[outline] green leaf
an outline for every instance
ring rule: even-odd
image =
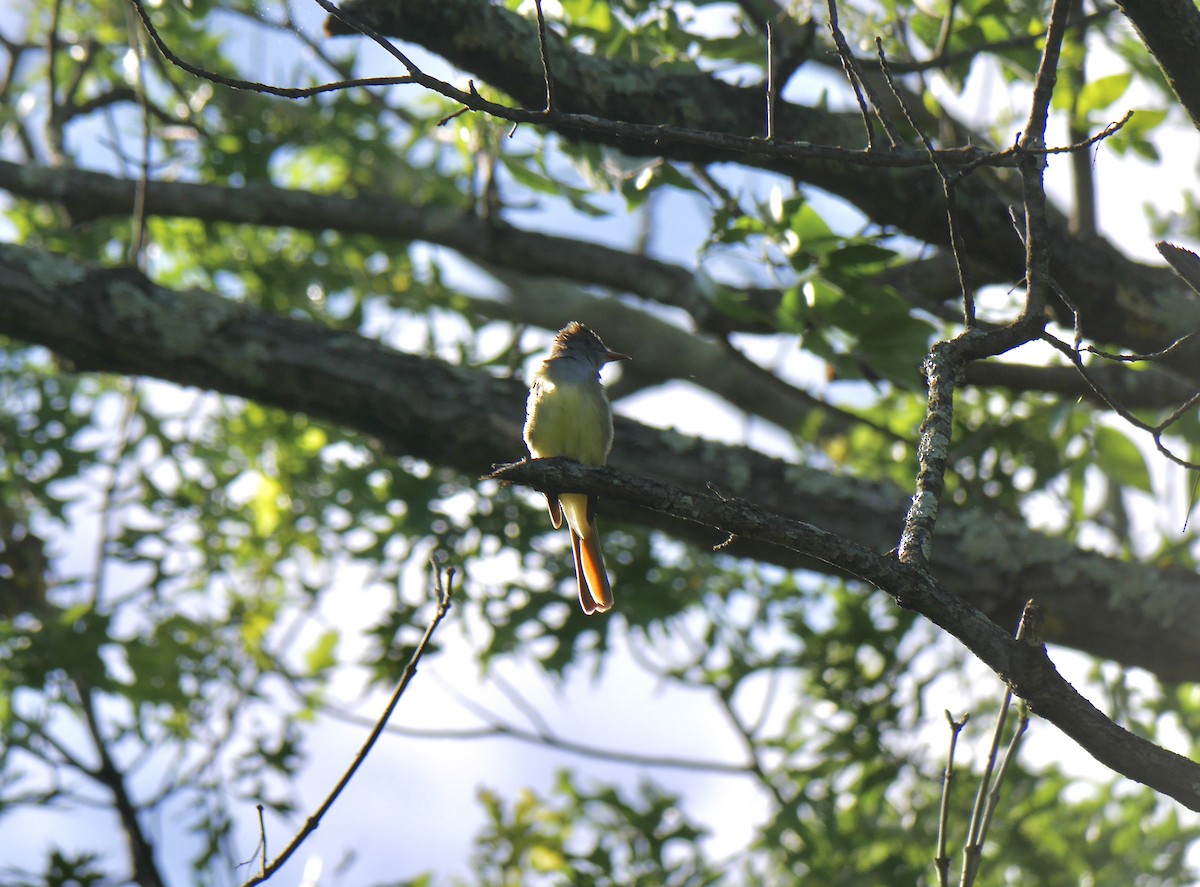
[[[305,656],[305,662],[311,676],[315,676],[337,664],[336,649],[340,636],[338,630],[330,628],[321,634],[307,652]]]
[[[259,474],[257,488],[251,504],[254,521],[254,528],[257,535],[262,538],[271,536],[281,524],[283,513],[283,488],[277,479]]]
[[[1150,476],[1142,450],[1127,436],[1114,428],[1102,425],[1093,430],[1092,440],[1095,465],[1109,478],[1122,486],[1135,488],[1148,493],[1153,492]]]
[[[1092,112],[1106,109],[1119,99],[1127,90],[1132,80],[1132,72],[1123,72],[1087,81],[1080,90],[1076,107],[1076,115],[1081,119],[1087,120]]]
[[[831,227],[809,202],[803,202],[787,219],[787,227],[799,237],[801,247],[804,251],[819,253],[835,248],[840,240],[834,237]],[[784,203],[786,209],[789,203]]]

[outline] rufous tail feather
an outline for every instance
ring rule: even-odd
[[[571,537],[577,575],[580,603],[585,614],[604,613],[612,608],[614,599],[604,563],[597,530],[594,522],[587,527],[587,534],[581,537],[571,528]]]
[[[558,497],[547,494],[546,497],[547,505],[552,525],[555,529],[559,529],[562,524],[562,508]]]

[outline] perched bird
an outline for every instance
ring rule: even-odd
[[[574,320],[557,333],[551,353],[536,372],[528,397],[524,439],[533,458],[568,457],[587,465],[604,465],[613,443],[613,420],[608,398],[599,379],[599,371],[609,361],[630,359],[627,355],[609,350],[591,329]],[[546,495],[553,527],[560,528],[564,513],[571,537],[581,607],[586,614],[607,612],[613,605],[613,595],[604,563],[595,521],[595,497],[582,494]]]

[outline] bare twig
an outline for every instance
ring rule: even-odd
[[[947,887],[948,883],[950,858],[947,852],[947,831],[949,815],[949,798],[954,775],[954,757],[959,736],[969,719],[969,713],[964,714],[961,719],[955,720],[947,709],[945,715],[951,732],[944,776],[940,806],[936,856],[935,861],[939,887]]]
[[[937,173],[942,181],[946,207],[947,221],[952,253],[957,270],[961,292],[964,325],[968,330],[976,326],[976,316],[974,295],[964,257],[966,250],[957,216],[956,184],[960,179],[950,177],[937,155],[932,142],[922,129],[909,109],[906,102],[891,73],[881,39],[877,37],[876,44],[880,68],[885,80],[902,110],[908,123],[919,136]]]
[[[549,725],[533,705],[510,684],[501,677],[497,668],[490,669],[489,679],[499,688],[501,692],[526,718],[533,726],[539,735],[548,736],[553,734]]]
[[[256,805],[256,807],[259,819],[261,855],[260,859],[261,873],[265,878],[266,875],[268,853],[267,838],[264,817],[264,805],[260,803]]]
[[[89,34],[83,41],[72,48],[72,58],[75,59],[75,51],[78,50],[82,57],[78,60],[73,69],[70,79],[62,91],[61,100],[64,123],[70,120],[75,112],[77,95],[86,75],[94,65],[97,55],[97,39]]]
[[[92,607],[102,608],[105,604],[108,557],[108,548],[119,529],[115,526],[116,499],[122,461],[133,440],[133,421],[140,403],[139,382],[124,382],[127,388],[122,399],[122,414],[116,427],[117,435],[116,446],[110,465],[111,474],[103,492],[98,519],[98,529],[96,545],[96,561],[92,578]]]
[[[99,763],[92,775],[111,793],[128,848],[131,866],[131,880],[141,887],[166,887],[155,861],[152,845],[138,817],[138,809],[129,792],[124,775],[118,768],[111,755],[108,740],[101,728],[91,687],[82,675],[73,675],[72,680]]]
[[[465,91],[425,73],[374,29],[346,14],[327,0],[314,0],[347,26],[368,36],[404,65],[408,73],[402,76],[346,80],[304,88],[286,88],[229,77],[209,71],[185,61],[170,50],[152,24],[141,0],[130,0],[160,51],[169,62],[194,76],[232,88],[254,91],[289,98],[304,98],[327,92],[363,86],[416,84],[463,105],[463,109],[447,116],[446,121],[468,110],[480,112],[517,124],[530,123],[555,126],[580,132],[665,143],[670,142],[695,145],[734,155],[786,160],[824,160],[878,168],[914,168],[928,164],[928,155],[923,151],[894,150],[886,152],[846,148],[795,141],[768,140],[761,137],[697,130],[684,127],[644,124],[546,109],[530,110],[510,107],[484,99],[472,85]],[[938,150],[935,155],[948,166],[1016,166],[1016,159],[1007,152],[990,151],[973,146]]]
[[[977,874],[982,852],[982,833],[984,828],[985,812],[993,772],[999,752],[999,747],[1011,700],[1011,690],[1006,690],[1002,703],[998,711],[990,748],[979,783],[963,852],[963,865],[960,880],[961,887],[969,887]]]
[[[205,80],[232,88],[257,92],[288,98],[304,98],[328,92],[363,86],[382,86],[413,83],[414,79],[411,75],[389,77],[361,78],[333,82],[312,87],[296,88],[280,87],[259,82],[227,77],[191,64],[174,53],[159,34],[141,0],[128,0],[133,6],[159,52],[173,64],[188,73]],[[333,14],[333,8],[325,7]]]
[[[1097,235],[1097,215],[1096,180],[1093,159],[1089,153],[1080,152],[1070,155],[1073,199],[1069,229],[1073,235],[1088,238]],[[1080,101],[1083,87],[1087,79],[1086,69],[1087,55],[1086,49],[1087,33],[1086,28],[1070,28],[1064,38],[1068,46],[1067,56],[1070,61],[1064,73],[1069,83],[1070,108],[1067,113],[1067,125],[1068,137],[1073,141],[1081,141],[1087,138],[1088,126],[1086,115],[1080,115]],[[1071,16],[1073,21],[1082,17],[1082,4],[1076,3]]]
[[[923,60],[909,60],[893,61],[892,65],[895,72],[902,74],[920,73],[949,67],[974,60],[986,54],[1004,52],[1008,50],[1033,47],[1045,37],[1042,33],[1029,33],[979,44],[953,52],[937,52],[930,58]],[[1092,23],[1104,21],[1116,13],[1117,7],[1109,6],[1072,21],[1071,28],[1082,28]],[[943,33],[952,36],[952,30],[946,31],[947,19],[943,18]],[[953,10],[954,4],[949,8]]]
[[[953,20],[958,4],[957,0],[950,0],[943,18],[942,25],[934,52],[934,59],[943,58],[946,56],[951,35],[953,31]]]
[[[836,0],[827,0],[829,20],[828,25],[848,82],[851,86],[859,106],[867,136],[867,151],[875,151],[875,137],[871,111],[863,94],[864,89],[868,93],[889,139],[890,147],[894,149],[898,146],[898,142],[888,123],[880,110],[880,105],[871,94],[869,85],[862,76],[852,53],[839,27]]]
[[[760,744],[756,742],[753,733],[744,723],[734,707],[728,691],[721,686],[712,686],[711,689],[725,715],[728,722],[741,739],[749,762],[748,769],[753,774],[781,808],[786,809],[789,804],[788,799],[771,778],[764,767],[760,751]]]
[[[310,36],[295,16],[289,1],[284,15],[277,19],[269,19],[253,10],[227,9],[228,13],[242,16],[255,23],[267,25],[300,42],[311,55],[322,63],[342,81],[353,81],[354,57],[342,59],[327,50],[328,43]],[[366,90],[367,97],[380,109],[408,124],[415,123],[415,115],[403,105],[387,101],[385,94],[372,90]]]
[[[539,49],[545,83],[545,112],[552,112],[555,107],[553,81],[546,37],[546,24],[541,0],[535,0]]]
[[[1027,704],[1021,700],[1017,700],[1017,724],[1006,748],[1005,752],[988,793],[983,822],[979,835],[979,843],[982,848],[1000,798],[1000,789],[1009,767],[1015,759],[1029,724],[1029,713]],[[1005,696],[1005,706],[1011,702],[1012,695],[1010,690]]]
[[[1147,423],[1118,401],[1083,363],[1080,352],[1043,330],[1039,337],[1067,357],[1099,398],[1113,411],[1129,424],[1151,434],[1157,450],[1172,462],[1190,470],[1200,470],[1200,463],[1195,463],[1178,456],[1163,442],[1163,434],[1200,402],[1200,392],[1195,393],[1180,405],[1164,420],[1156,424]],[[1120,359],[1137,360],[1134,356],[1124,355]],[[1167,351],[1174,349],[1180,344],[1182,340],[1173,344]],[[1190,338],[1194,333],[1183,338]],[[1105,356],[1102,352],[1094,352]]]
[[[12,40],[0,33],[0,47],[9,55],[3,74],[0,78],[0,101],[8,101],[8,91],[11,87],[19,64],[24,53],[32,48],[28,43]],[[32,16],[29,23],[32,24]]]
[[[1010,739],[1003,758],[989,789],[982,825],[978,832],[978,845],[982,847],[999,801],[1000,788],[1010,765],[1014,761],[1022,740],[1029,726],[1029,716],[1027,704],[1018,700],[1018,723]],[[1036,648],[1042,648],[1042,615],[1040,606],[1031,598],[1026,602],[1016,633],[1017,640]],[[1011,688],[1007,688],[1002,704],[1006,710],[1013,697]]]
[[[964,178],[972,172],[981,167],[1007,167],[1018,166],[1017,155],[1022,154],[1037,156],[1044,156],[1083,151],[1116,133],[1133,117],[1135,111],[1127,111],[1119,120],[1111,122],[1101,131],[1083,141],[1060,146],[1046,147],[1026,146],[1015,143],[1006,149],[989,155],[985,162],[971,161],[962,164],[955,169],[956,178]],[[945,162],[946,149],[938,149],[937,154],[939,160]],[[996,158],[1004,158],[1004,162],[997,162]]]
[[[45,136],[52,165],[60,165],[64,159],[63,147],[62,108],[57,81],[58,53],[60,41],[59,28],[63,0],[53,0],[46,37],[48,112],[46,116]]]
[[[395,735],[434,741],[459,741],[466,742],[502,738],[544,748],[550,748],[591,761],[603,761],[634,766],[729,775],[744,775],[750,771],[749,764],[625,751],[605,746],[579,742],[561,737],[555,733],[526,729],[507,722],[474,701],[458,696],[460,703],[484,722],[484,726],[461,728],[414,727],[389,724],[385,731]],[[324,711],[331,716],[348,723],[367,725],[374,721],[328,703]]]
[[[1013,698],[1012,688],[1008,687],[1002,699],[984,772],[981,778],[964,849],[963,868],[960,883],[963,887],[970,887],[976,878],[986,835],[998,804],[1000,787],[1009,766],[1015,757],[1028,726],[1028,711],[1023,702],[1019,705],[1017,726],[1012,734],[994,779],[992,773],[995,767],[1007,714]],[[1035,647],[1041,647],[1040,632],[1040,609],[1032,599],[1026,602],[1016,633],[1017,640]]]
[[[454,568],[447,569],[444,583],[440,570],[434,567],[434,579],[437,598],[435,611],[401,676],[399,683],[370,733],[348,768],[326,798],[282,852],[254,878],[246,882],[245,887],[262,883],[278,871],[319,825],[321,820],[335,802],[364,761],[385,728],[388,720],[417,671],[418,664],[427,647],[434,632],[450,608],[454,575]]]
[[[1044,155],[1022,153],[1018,168],[1021,174],[1023,201],[1025,209],[1024,236],[1026,251],[1025,277],[1027,290],[1026,305],[1018,324],[1045,327],[1045,308],[1051,287],[1049,268],[1050,264],[1050,235],[1043,178],[1046,162]],[[1018,148],[1039,151],[1045,147],[1045,134],[1049,107],[1057,81],[1057,68],[1064,34],[1072,6],[1072,0],[1054,0],[1042,56],[1035,79],[1029,114],[1024,130],[1017,141]]]
[[[135,66],[135,91],[140,110],[141,140],[141,154],[133,207],[131,214],[132,233],[128,257],[130,265],[145,270],[146,210],[146,194],[150,173],[151,132],[149,111],[145,94],[144,57],[142,42],[131,11],[126,7],[126,27]]]
[[[1082,350],[1115,362],[1148,362],[1161,360],[1180,350],[1200,333],[1200,330],[1194,330],[1179,337],[1165,348],[1155,352],[1141,353],[1118,353],[1105,351],[1094,346],[1086,346]]]
[[[772,21],[768,20],[766,24],[766,47],[767,53],[766,66],[767,70],[766,85],[766,137],[769,141],[774,139],[775,133],[775,110],[777,95],[776,70],[774,42],[775,30]]]
[[[1071,399],[1084,398],[1106,407],[1104,402],[1072,366],[1037,365],[1011,362],[988,361],[971,363],[965,370],[965,380],[967,384],[983,388],[1006,388],[1015,392],[1042,392],[1063,395]],[[1116,398],[1132,409],[1151,409],[1174,405],[1191,396],[1196,387],[1176,373],[1163,367],[1151,366],[1148,372],[1127,373],[1119,365],[1100,366],[1093,363],[1087,368]]]

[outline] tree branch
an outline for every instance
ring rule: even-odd
[[[580,240],[522,230],[497,219],[484,220],[452,207],[418,207],[396,200],[372,197],[346,198],[262,185],[238,187],[150,180],[145,194],[147,215],[193,218],[208,222],[281,226],[300,230],[360,233],[394,241],[419,240],[447,247],[488,268],[538,273],[631,293],[649,301],[685,310],[699,330],[722,338],[736,332],[767,333],[775,329],[754,317],[774,317],[783,296],[778,289],[754,287],[736,288],[711,281],[679,265]],[[77,221],[127,215],[134,203],[136,181],[71,167],[54,168],[0,161],[0,188],[22,197],[61,203]],[[1170,361],[1172,370],[1157,367],[1154,381],[1147,374],[1100,370],[1107,388],[1131,408],[1166,406],[1184,401],[1200,382],[1200,363],[1179,355]],[[953,261],[948,256],[918,259],[882,271],[879,282],[893,287],[913,305],[950,319],[956,312],[944,309],[942,302],[961,297]],[[1030,368],[1020,383],[1024,388],[1093,397],[1087,385],[1075,374],[1069,379],[1051,368]],[[1173,286],[1190,293],[1168,268],[1137,265],[1135,278],[1108,283],[1122,292],[1136,284],[1158,294]],[[977,384],[1012,384],[1017,372],[1001,365],[977,363],[967,369],[968,379]],[[1178,305],[1169,299],[1153,322],[1163,328],[1179,319]],[[786,416],[767,417],[785,427],[796,427]],[[1117,314],[1135,328],[1135,317],[1117,307]],[[740,310],[731,314],[719,307],[725,299]],[[1109,340],[1133,348],[1129,335]]]
[[[110,792],[127,844],[131,868],[131,881],[142,887],[164,887],[165,883],[155,861],[153,848],[139,820],[137,808],[128,792],[124,777],[112,759],[95,710],[95,703],[91,689],[81,677],[75,676],[73,681],[88,730],[99,759],[99,766],[89,773]]]
[[[233,303],[196,290],[179,292],[157,287],[133,270],[96,268],[35,249],[0,245],[0,334],[50,347],[80,370],[144,375],[234,395],[313,416],[378,438],[385,448],[478,477],[494,462],[519,458],[526,386],[517,379],[501,378],[398,352],[363,337]],[[1168,681],[1200,678],[1200,579],[1189,569],[1159,568],[1104,557],[1027,528],[1022,520],[979,510],[945,507],[938,523],[938,549],[931,566],[943,583],[1001,624],[1015,624],[1026,599],[1034,596],[1045,606],[1047,639],[1154,672]],[[895,547],[909,495],[890,483],[876,483],[768,458],[748,448],[720,445],[618,418],[612,465],[685,488],[704,489],[708,483],[785,516],[817,516],[826,530],[876,551]],[[724,539],[719,532],[611,500],[600,507],[605,514],[666,531],[704,548]],[[845,573],[808,556],[757,540],[738,540],[726,553],[839,575]],[[1151,588],[1154,607],[1145,605]]]
[[[706,281],[682,266],[580,240],[525,231],[495,219],[484,220],[459,208],[448,206],[418,207],[397,200],[373,197],[338,197],[256,184],[237,188],[193,183],[149,181],[145,195],[147,215],[193,218],[209,222],[287,227],[302,230],[369,234],[391,241],[418,240],[445,246],[486,265],[528,273],[534,268],[540,273],[607,287],[686,311],[700,329],[718,336],[734,332],[773,332],[769,324],[744,319],[758,315],[773,316],[782,298],[778,290],[767,288],[735,289]],[[136,181],[75,168],[51,168],[0,161],[0,188],[20,196],[63,204],[75,222],[127,215],[133,205]],[[712,290],[722,294],[741,309],[739,318],[720,310]]]
[[[500,466],[488,477],[524,484],[543,492],[577,492],[617,498],[688,521],[697,521],[736,536],[748,536],[828,562],[891,595],[901,607],[918,612],[958,639],[1012,687],[1014,693],[1029,702],[1031,710],[1050,721],[1106,766],[1173,798],[1191,809],[1200,809],[1200,765],[1157,746],[1110,721],[1059,674],[1042,646],[1017,640],[921,568],[902,562],[890,554],[880,554],[806,523],[774,515],[739,499],[681,489],[609,468],[588,467],[566,459],[541,459]]]
[[[384,730],[390,717],[416,674],[418,665],[434,633],[448,612],[451,602],[454,572],[451,567],[444,578],[435,568],[436,605],[423,635],[417,644],[390,698],[349,766],[319,807],[306,821],[303,827],[273,861],[264,865],[259,875],[247,881],[244,887],[252,887],[267,880],[280,869],[316,828],[353,777]],[[262,838],[265,858],[265,833]]]
[[[862,128],[857,114],[831,112],[779,101],[774,142],[759,139],[755,150],[732,152],[713,144],[685,143],[665,137],[662,125],[697,132],[754,137],[762,130],[761,89],[731,86],[706,73],[663,72],[638,64],[583,54],[551,31],[546,35],[559,107],[608,124],[587,130],[557,128],[567,136],[616,146],[630,154],[702,162],[730,161],[776,171],[846,199],[874,221],[944,249],[949,243],[941,180],[930,167],[924,148],[903,151],[922,158],[917,169],[852,166],[844,156],[786,155],[783,145],[854,145]],[[1135,264],[1103,238],[1076,238],[1069,233],[1069,219],[1048,207],[1048,247],[1055,260],[1052,275],[1082,310],[1085,335],[1098,341],[1129,341],[1134,351],[1152,351],[1177,337],[1180,326],[1200,325],[1200,303],[1171,276]],[[496,5],[469,0],[359,0],[346,4],[346,12],[367,22],[380,33],[420,44],[505,91],[530,108],[540,107],[545,97],[535,23]],[[1007,207],[1020,199],[1019,185],[985,169],[955,184],[956,211],[964,223],[963,240],[975,283],[1020,280],[1025,270],[1024,246],[1013,232]],[[1200,345],[1173,366],[1181,368],[1200,364]],[[332,34],[350,33],[344,24],[330,20],[326,26]],[[987,144],[984,134],[975,134],[972,144]],[[1151,298],[1129,299],[1128,293],[1153,294]]]
[[[1134,26],[1138,34],[1162,69],[1171,87],[1193,121],[1193,125],[1200,129],[1200,65],[1196,64],[1200,56],[1200,10],[1192,0],[1117,0],[1116,5]]]

